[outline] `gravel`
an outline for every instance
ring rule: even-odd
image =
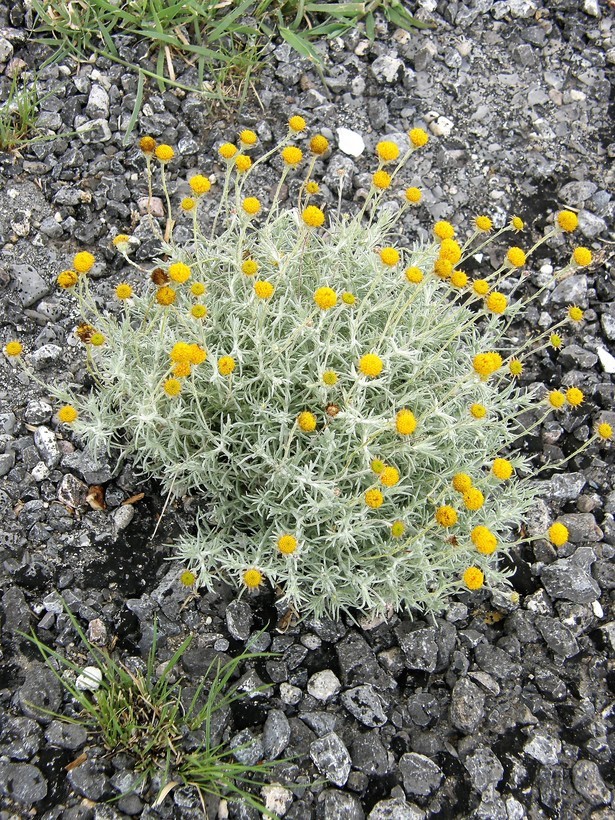
[[[132,791],[135,764],[128,755],[106,752],[98,736],[40,710],[75,717],[76,706],[22,635],[31,629],[81,670],[90,665],[62,605],[64,598],[94,643],[135,669],[151,645],[156,617],[161,665],[188,634],[195,637],[177,672],[195,689],[215,659],[225,660],[248,647],[276,654],[241,666],[237,679],[246,704],[219,712],[212,732],[246,762],[279,761],[261,797],[275,813],[293,820],[420,820],[434,816],[518,820],[528,817],[609,818],[613,810],[613,761],[615,481],[612,446],[573,457],[561,472],[545,466],[575,452],[598,419],[614,424],[615,283],[608,268],[613,240],[612,161],[615,152],[608,107],[614,52],[612,21],[605,3],[531,0],[419,0],[415,14],[436,27],[404,33],[377,16],[374,42],[361,29],[322,45],[324,78],[285,43],[274,43],[254,97],[239,115],[208,107],[197,95],[147,85],[138,130],[177,146],[180,155],[170,170],[172,196],[180,195],[188,172],[220,173],[214,148],[243,126],[254,127],[266,151],[282,133],[286,117],[297,111],[331,140],[331,151],[317,165],[325,202],[360,208],[378,139],[399,140],[409,127],[426,127],[433,139],[407,170],[407,182],[424,187],[424,204],[404,216],[404,234],[425,239],[435,219],[449,219],[463,230],[474,214],[491,213],[497,226],[515,212],[528,221],[527,246],[547,229],[559,207],[579,210],[579,236],[552,239],[541,248],[522,287],[533,294],[577,242],[592,248],[595,264],[548,287],[513,333],[520,340],[563,319],[571,303],[587,311],[580,329],[563,328],[564,349],[538,351],[528,363],[521,383],[550,389],[561,384],[582,386],[589,400],[573,414],[548,420],[521,442],[530,465],[541,469],[542,499],[526,517],[530,536],[555,519],[569,527],[570,543],[558,551],[540,539],[520,542],[509,558],[517,602],[504,592],[460,596],[440,619],[401,613],[375,623],[366,618],[279,623],[274,593],[239,597],[221,582],[214,593],[194,595],[180,584],[169,545],[192,520],[191,499],[171,503],[158,522],[164,500],[154,482],[141,482],[127,465],[85,452],[80,441],[56,424],[45,383],[89,385],[72,333],[78,319],[72,301],[53,284],[77,248],[95,253],[94,288],[103,301],[126,273],[109,247],[112,236],[129,228],[139,241],[134,257],[147,264],[159,253],[147,212],[147,187],[135,138],[123,139],[137,89],[137,77],[109,60],[43,66],[49,51],[28,39],[23,3],[0,3],[0,88],[5,98],[14,71],[37,72],[41,104],[38,126],[51,140],[35,142],[13,155],[0,154],[0,323],[2,342],[23,337],[39,384],[5,362],[0,383],[0,514],[2,657],[0,692],[0,809],[3,817],[41,816],[45,818],[203,817],[195,790],[179,785],[156,807],[157,783]],[[209,816],[254,819],[259,813],[214,799]],[[130,38],[122,38],[120,54],[147,57]],[[154,190],[153,218],[164,219],[163,192]],[[179,82],[191,83],[191,70],[176,64]],[[263,172],[264,197],[269,196],[271,164]]]

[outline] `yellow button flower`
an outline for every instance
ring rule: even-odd
[[[556,547],[560,547],[567,543],[569,536],[569,532],[566,526],[560,522],[554,522],[549,528],[548,533],[548,537],[551,543]]]
[[[381,359],[377,354],[372,353],[368,353],[363,355],[359,361],[359,368],[362,374],[370,378],[375,378],[383,371],[383,363]]]
[[[307,226],[316,228],[322,226],[325,220],[324,212],[316,206],[310,205],[305,208],[302,213],[302,217],[303,221]]]
[[[478,567],[470,567],[463,572],[463,581],[468,589],[474,591],[480,589],[484,583],[484,574]]]
[[[297,418],[297,423],[301,430],[305,432],[313,432],[316,428],[317,424],[317,420],[315,415],[308,411],[302,411]]]
[[[411,410],[404,408],[397,412],[396,417],[396,429],[399,434],[404,435],[409,435],[415,432],[417,425],[416,418]]]
[[[163,164],[169,162],[174,159],[175,154],[174,149],[170,146],[165,144],[161,144],[156,147],[155,151],[155,155],[158,160]]]
[[[394,142],[388,140],[377,142],[376,148],[376,152],[379,158],[382,163],[387,163],[395,161],[400,156],[400,151],[398,147]]]
[[[83,251],[76,254],[73,260],[73,267],[76,272],[83,274],[87,273],[91,270],[95,263],[95,257],[90,253],[86,251]]]
[[[319,287],[314,294],[314,301],[321,310],[327,310],[335,306],[337,302],[337,294],[331,287]]]

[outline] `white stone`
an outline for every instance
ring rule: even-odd
[[[261,793],[264,799],[265,807],[279,817],[283,817],[287,812],[293,801],[293,793],[279,784],[268,784],[262,788]],[[266,820],[267,815],[263,813],[262,817]]]
[[[594,613],[597,618],[603,618],[604,616],[604,612],[602,607],[599,601],[598,602],[597,600],[592,602],[592,609]]]
[[[600,362],[605,373],[610,374],[615,374],[615,359],[605,348],[601,347],[597,347],[596,351],[600,360]]]
[[[280,683],[280,696],[283,702],[289,705],[296,705],[302,698],[302,692],[300,688],[294,686],[284,682]]]
[[[308,693],[318,700],[323,701],[327,701],[336,695],[341,690],[341,684],[338,678],[332,671],[327,669],[316,673],[310,678],[307,684]]]
[[[32,478],[37,482],[42,481],[49,477],[50,471],[46,464],[41,460],[31,471]]]
[[[452,132],[455,124],[448,118],[442,115],[434,122],[429,125],[430,129],[435,136],[441,136],[448,137]]]
[[[89,691],[94,692],[99,689],[102,679],[102,673],[100,669],[96,667],[90,666],[84,668],[82,673],[77,678],[75,685],[80,691]]]
[[[365,143],[361,134],[346,128],[340,126],[337,130],[339,149],[344,153],[350,156],[357,157],[361,155],[365,149]]]
[[[584,12],[590,16],[597,18],[601,16],[599,6],[598,0],[584,0],[583,7]]]

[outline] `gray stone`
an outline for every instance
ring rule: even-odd
[[[52,406],[47,402],[41,399],[35,399],[28,402],[24,412],[24,421],[29,424],[34,425],[41,425],[46,423],[50,420],[53,410]]]
[[[15,760],[28,760],[39,751],[41,740],[41,733],[39,725],[31,718],[9,715],[5,716],[0,731],[0,755],[6,755]]]
[[[61,455],[55,434],[50,428],[43,426],[39,426],[34,433],[34,442],[41,457],[47,466],[52,469],[59,463]]]
[[[593,513],[571,513],[559,516],[558,521],[566,526],[569,532],[569,542],[575,544],[600,541],[604,535],[597,524]]]
[[[12,272],[13,278],[16,284],[16,294],[23,308],[27,308],[32,306],[43,297],[49,293],[50,287],[36,270],[34,267],[28,264],[16,264],[12,266]]]
[[[368,820],[424,820],[426,814],[415,805],[408,802],[402,798],[391,798],[377,803],[368,816]]]
[[[246,602],[242,600],[233,600],[226,608],[225,616],[227,628],[232,637],[238,640],[245,641],[249,637],[253,619],[253,614],[250,605]]]
[[[351,760],[348,750],[337,734],[333,732],[310,743],[310,756],[320,773],[327,778],[334,784],[340,787],[345,785],[351,769]]]
[[[341,690],[341,683],[335,674],[331,670],[327,669],[316,673],[310,678],[307,684],[308,693],[313,697],[322,702],[325,702],[333,698]]]
[[[7,797],[25,805],[31,805],[45,798],[48,790],[47,783],[40,770],[36,766],[26,763],[16,763],[5,761],[0,761],[0,791]]]
[[[73,724],[57,720],[52,720],[45,731],[45,738],[50,745],[73,751],[77,750],[84,745],[87,739],[87,730],[81,724]]]
[[[5,592],[2,599],[2,605],[4,612],[4,623],[3,627],[4,635],[16,637],[19,632],[29,632],[31,613],[23,593],[19,587],[15,586],[11,586]]]
[[[465,677],[459,679],[454,685],[451,696],[450,719],[453,726],[460,731],[466,734],[471,734],[478,728],[484,717],[485,696],[481,689]]]
[[[276,783],[264,785],[261,791],[264,801],[265,807],[277,817],[284,817],[292,804],[294,798],[292,791]],[[214,817],[213,813],[208,813],[207,817]]]
[[[269,760],[273,760],[283,753],[290,741],[291,731],[287,717],[281,709],[272,709],[268,711],[266,720],[263,729],[262,742],[265,757]]]
[[[394,629],[403,652],[406,665],[408,669],[432,672],[436,669],[438,658],[438,647],[436,639],[436,630],[432,627],[424,627],[408,631],[402,625]]]
[[[583,274],[571,276],[559,282],[551,294],[550,301],[556,304],[569,305],[573,304],[582,307],[587,307],[587,276]]]
[[[355,796],[346,792],[342,792],[335,790],[328,790],[324,792],[323,801],[322,820],[364,820],[365,815],[359,799]]]
[[[14,413],[10,411],[0,413],[0,433],[5,434],[10,436],[15,432],[16,426],[16,417]]]
[[[359,735],[353,742],[351,748],[351,754],[353,767],[361,771],[369,777],[380,777],[385,775],[389,769],[388,756],[377,731],[372,731]]]
[[[615,315],[612,313],[603,312],[601,316],[601,322],[604,333],[607,339],[615,342]]]
[[[543,568],[541,574],[541,580],[547,592],[551,598],[567,600],[582,604],[589,603],[599,599],[601,591],[598,584],[585,568],[575,565],[570,559],[561,559]]]
[[[380,697],[372,685],[366,684],[354,688],[344,692],[341,697],[342,702],[346,709],[359,721],[370,728],[383,726],[387,721],[387,717]]]
[[[9,61],[13,54],[14,48],[12,44],[9,40],[4,37],[0,37],[0,63],[5,63]]]
[[[568,472],[564,474],[557,474],[553,476],[548,481],[536,482],[541,488],[540,495],[545,498],[562,502],[577,500],[587,482],[585,476],[579,472]]]
[[[235,735],[230,741],[229,746],[233,751],[233,755],[238,762],[247,765],[255,765],[263,758],[264,752],[261,734],[256,737],[250,729],[244,729]]]
[[[403,780],[404,790],[409,794],[426,797],[439,787],[443,777],[443,772],[434,762],[424,755],[415,753],[406,753],[400,758],[399,765]]]
[[[112,479],[115,469],[110,463],[107,455],[103,452],[97,454],[93,454],[87,451],[76,451],[65,456],[62,460],[62,467],[75,471],[89,484],[104,484]]]
[[[76,130],[80,138],[84,144],[94,144],[107,142],[112,139],[112,134],[108,122],[103,118],[97,118],[77,126]]]
[[[15,464],[15,455],[14,451],[10,451],[7,453],[0,455],[0,477],[7,475],[13,468]]]
[[[598,189],[597,183],[587,180],[581,181],[573,181],[564,185],[559,192],[559,199],[568,205],[573,207],[582,205],[585,201],[591,198]]]
[[[592,761],[582,759],[577,761],[574,765],[572,771],[572,779],[575,789],[593,806],[610,804],[612,800],[612,794],[604,782],[597,764]]]
[[[514,662],[511,658],[504,650],[486,643],[481,643],[475,648],[474,653],[478,664],[484,671],[500,680],[511,680],[515,679],[519,676],[520,670],[519,664]]]
[[[85,112],[93,121],[100,118],[106,121],[109,117],[109,93],[100,85],[94,83],[91,87]]]
[[[27,355],[27,361],[36,369],[42,369],[60,360],[63,355],[63,350],[59,345],[48,343],[33,351]]]
[[[379,689],[384,690],[391,688],[396,684],[380,665],[373,650],[366,641],[359,633],[352,631],[335,645],[342,681],[346,687],[364,683],[369,683]]]
[[[67,779],[70,783],[77,793],[90,800],[99,801],[109,788],[109,782],[107,777],[95,761],[88,760],[68,772]]]
[[[549,647],[558,655],[564,658],[574,657],[580,650],[579,646],[574,636],[570,630],[556,618],[551,618],[538,615],[535,620],[535,624]]]
[[[490,788],[497,786],[504,774],[504,768],[492,750],[487,747],[481,746],[465,758],[464,765],[468,772],[473,786],[478,792],[482,794]]]
[[[130,504],[122,505],[114,509],[111,515],[114,531],[116,535],[126,529],[130,524],[135,515],[135,510],[134,505]]]
[[[561,751],[561,741],[557,738],[541,734],[537,734],[524,745],[524,753],[546,766],[555,766],[558,762],[558,756]]]
[[[17,700],[22,711],[25,715],[45,724],[49,723],[53,717],[47,712],[57,712],[62,701],[62,689],[54,673],[46,665],[39,663],[31,663],[28,668],[25,681],[17,692]]]
[[[598,356],[594,353],[581,347],[576,344],[571,344],[562,349],[559,358],[560,362],[563,366],[568,368],[589,370],[597,364],[598,360]]]
[[[392,84],[397,80],[399,72],[403,67],[403,62],[399,59],[395,57],[387,55],[377,57],[371,65],[370,70],[377,82],[381,84]]]
[[[578,215],[579,221],[579,230],[582,235],[587,238],[594,238],[598,236],[602,233],[607,230],[607,224],[605,220],[587,210],[581,210]]]
[[[88,493],[88,486],[71,474],[67,472],[63,477],[58,488],[57,498],[60,502],[73,509],[76,509],[87,504],[86,498]]]

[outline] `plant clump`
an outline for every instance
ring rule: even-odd
[[[577,409],[585,397],[576,386],[543,394],[519,386],[524,360],[535,347],[554,345],[555,330],[580,320],[576,310],[535,339],[515,347],[507,338],[507,328],[528,303],[513,294],[532,251],[520,248],[523,221],[517,216],[497,230],[489,216],[477,215],[469,239],[463,243],[451,222],[437,222],[433,242],[406,244],[399,240],[400,219],[422,199],[420,189],[394,190],[393,183],[414,153],[429,141],[422,128],[411,129],[404,151],[388,140],[376,145],[377,166],[363,210],[353,215],[308,200],[319,189],[312,177],[316,160],[327,149],[324,139],[311,138],[311,156],[290,144],[308,127],[301,116],[292,116],[285,139],[268,154],[238,168],[239,153],[232,142],[219,148],[226,174],[216,203],[205,175],[193,176],[192,241],[182,248],[170,236],[152,274],[130,259],[130,236],[114,245],[143,281],[117,285],[117,316],[101,315],[92,299],[87,274],[96,261],[83,251],[72,262],[76,280],[70,286],[81,306],[84,321],[78,330],[96,386],[88,396],[62,393],[61,421],[70,424],[93,448],[130,456],[141,474],[157,477],[172,496],[198,492],[212,503],[199,519],[197,536],[183,536],[175,551],[196,586],[211,587],[219,575],[254,595],[266,585],[283,590],[284,601],[302,614],[333,615],[356,608],[379,612],[404,607],[437,613],[455,592],[505,585],[508,574],[498,557],[508,551],[537,493],[528,459],[509,449],[522,433],[516,419],[529,408],[538,412],[540,424],[550,413]],[[514,232],[499,269],[470,277],[462,267],[475,250]],[[280,186],[268,208],[250,178],[258,163],[275,153],[282,159]],[[296,207],[281,210],[278,196],[282,179],[306,166]],[[157,157],[167,202],[165,169],[175,152],[142,138],[151,188],[152,159]],[[541,241],[575,228],[575,214],[562,211]],[[578,247],[555,279],[591,261],[590,252]],[[541,535],[559,547],[568,540],[562,524]],[[587,442],[610,440],[613,432],[602,425]],[[397,211],[382,207],[383,197],[399,196]],[[238,136],[243,149],[254,146],[252,131]],[[201,222],[206,208],[213,224],[207,233]],[[5,351],[20,358],[15,341]]]

